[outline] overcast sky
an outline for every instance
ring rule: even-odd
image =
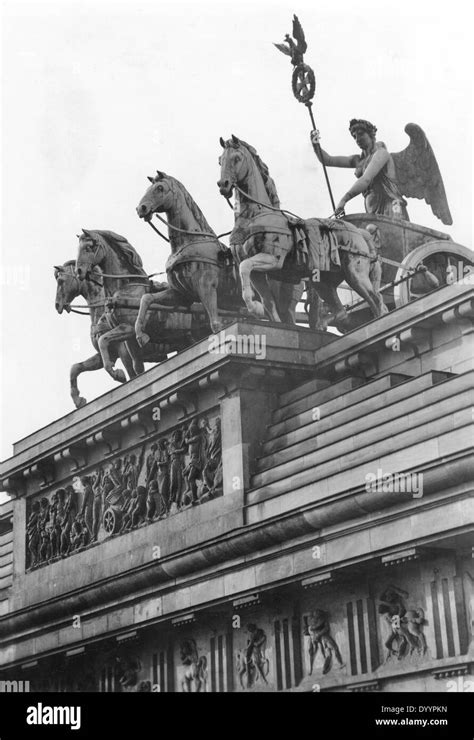
[[[465,2],[387,2],[314,0],[231,2],[83,2],[2,2],[2,235],[1,459],[11,456],[13,442],[72,410],[68,377],[71,364],[92,355],[87,317],[55,313],[55,283],[52,266],[75,257],[80,228],[111,229],[126,236],[142,256],[147,272],[163,270],[167,247],[134,212],[147,184],[146,177],[158,168],[182,180],[217,233],[231,229],[233,216],[217,189],[219,138],[234,133],[254,145],[268,164],[284,206],[304,217],[330,216],[331,210],[322,172],[309,143],[308,111],[291,96],[291,63],[271,45],[290,31],[293,11],[300,16],[309,46],[305,59],[316,71],[315,113],[323,147],[332,154],[354,154],[357,150],[347,129],[350,117],[373,120],[390,151],[400,151],[409,143],[403,127],[410,120],[422,126],[434,150],[444,181],[455,224],[447,230],[457,242],[472,245],[472,51],[472,26]],[[102,370],[79,377],[81,392],[90,400],[116,385]],[[411,221],[445,230],[424,202],[408,201]],[[354,182],[351,170],[329,170],[336,202]],[[364,210],[361,196],[347,205],[347,213]]]

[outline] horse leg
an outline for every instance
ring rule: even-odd
[[[134,338],[134,330],[131,325],[123,324],[119,324],[118,326],[105,333],[100,336],[98,343],[103,362],[104,368],[113,379],[122,383],[126,382],[126,377],[124,373],[121,369],[115,369],[113,361],[110,354],[110,345],[114,343],[127,341]]]
[[[204,263],[199,270],[197,282],[195,288],[197,294],[208,316],[212,331],[215,333],[219,332],[224,326],[218,315],[217,300],[217,291],[219,279],[219,268],[212,265],[208,265]]]
[[[133,371],[133,375],[130,377],[135,377],[140,374],[144,373],[144,364],[140,354],[140,346],[134,334],[126,343],[127,350],[132,362]]]
[[[171,287],[167,289],[153,293],[148,293],[142,296],[140,302],[140,306],[137,318],[135,322],[135,334],[139,347],[142,347],[150,341],[150,336],[143,331],[146,325],[146,318],[149,307],[154,303],[158,305],[174,307],[184,305],[185,301],[179,292]]]
[[[369,278],[375,293],[376,298],[379,304],[380,311],[382,315],[388,313],[388,309],[384,302],[383,298],[380,292],[381,283],[382,275],[382,265],[379,259],[376,261],[371,263]]]
[[[382,299],[380,295],[376,293],[369,277],[370,267],[368,258],[364,258],[347,254],[343,257],[345,278],[347,282],[368,304],[373,316],[376,318],[380,317],[383,313],[381,306]]]
[[[317,290],[309,279],[307,282],[305,310],[307,312],[308,316],[309,327],[313,330],[320,331],[327,331],[327,321],[324,320],[323,315],[323,302],[319,295]]]
[[[267,274],[263,272],[259,272],[253,271],[250,278],[252,286],[261,299],[266,316],[272,321],[281,323],[280,313],[279,313],[275,299],[268,281]]]
[[[142,347],[150,341],[150,336],[143,331],[146,321],[146,317],[149,307],[156,299],[156,294],[149,293],[141,296],[139,312],[135,324],[135,335],[139,346]]]
[[[275,301],[277,305],[277,309],[282,322],[292,325],[296,324],[296,308],[302,297],[304,290],[304,282],[302,281],[298,284],[279,282],[279,291],[275,294],[273,287],[277,284],[276,280],[269,279],[268,281]]]
[[[342,274],[338,273],[333,275],[330,273],[326,273],[327,279],[322,280],[316,284],[313,283],[314,288],[322,299],[329,307],[334,316],[334,320],[336,327],[342,330],[349,317],[337,293],[337,287],[342,280]]]
[[[242,286],[242,296],[250,313],[258,318],[262,318],[262,306],[254,299],[252,291],[251,274],[253,270],[264,272],[279,268],[279,263],[276,257],[269,254],[260,253],[242,261],[239,266],[239,270]],[[261,295],[262,301],[266,301],[264,307],[273,321],[280,323],[280,319],[277,311],[276,306],[267,283],[265,288],[260,281],[259,286],[263,289],[264,295]]]
[[[118,355],[123,364],[128,375],[130,380],[138,375],[135,371],[133,364],[132,357],[128,349],[127,343],[121,343],[118,348]]]
[[[97,370],[103,367],[103,363],[101,355],[98,353],[86,360],[72,365],[70,372],[70,392],[76,408],[80,408],[88,402],[84,397],[80,396],[77,381],[79,375],[84,372]]]

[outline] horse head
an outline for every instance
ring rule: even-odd
[[[249,161],[250,153],[246,147],[241,145],[240,139],[233,135],[231,139],[224,141],[221,136],[220,143],[223,148],[223,152],[219,158],[219,163],[221,167],[221,177],[217,183],[220,194],[227,198],[231,197],[234,187],[244,181],[249,172]]]
[[[136,209],[139,217],[147,221],[151,220],[153,213],[160,212],[166,212],[171,208],[174,200],[172,186],[170,181],[164,172],[157,171],[156,176],[147,178],[151,183],[138,205]]]
[[[96,239],[92,231],[82,229],[82,234],[78,236],[79,242],[75,273],[78,278],[81,281],[88,277],[91,271],[95,267],[101,263],[105,256],[105,248],[102,242]]]
[[[61,314],[64,310],[69,313],[71,309],[70,305],[78,296],[83,296],[87,302],[94,301],[103,295],[103,286],[101,280],[101,276],[102,272],[99,267],[94,267],[91,271],[90,279],[80,281],[75,271],[76,264],[76,260],[70,260],[60,266],[54,266],[54,274],[57,284],[55,306],[58,313]]]
[[[81,286],[79,281],[75,274],[75,260],[71,260],[60,266],[54,266],[54,274],[57,284],[55,303],[55,307],[58,313],[62,314],[63,310],[70,313],[70,303],[81,294]]]

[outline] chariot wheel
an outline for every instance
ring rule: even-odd
[[[474,284],[474,252],[463,245],[445,240],[426,242],[407,254],[397,271],[395,282],[405,278],[409,272],[413,270],[413,276],[394,286],[394,295],[395,307],[398,308],[412,301],[425,295],[438,287],[468,281]]]
[[[122,514],[119,508],[111,506],[104,511],[103,518],[103,526],[106,533],[108,535],[116,534],[119,530],[121,525],[122,519]]]
[[[313,99],[315,91],[315,76],[313,70],[307,65],[303,63],[295,67],[292,77],[292,87],[293,93],[297,100],[302,103],[306,103]]]

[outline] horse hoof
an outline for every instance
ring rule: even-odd
[[[124,372],[120,369],[113,371],[113,376],[116,381],[122,383],[128,382]]]
[[[150,340],[150,336],[145,333],[141,333],[136,335],[137,342],[139,346],[143,348]]]
[[[72,398],[77,409],[81,408],[87,404],[87,400],[84,397],[80,396],[76,396]]]
[[[265,310],[263,304],[255,301],[247,301],[246,305],[251,317],[259,319],[265,319]]]

